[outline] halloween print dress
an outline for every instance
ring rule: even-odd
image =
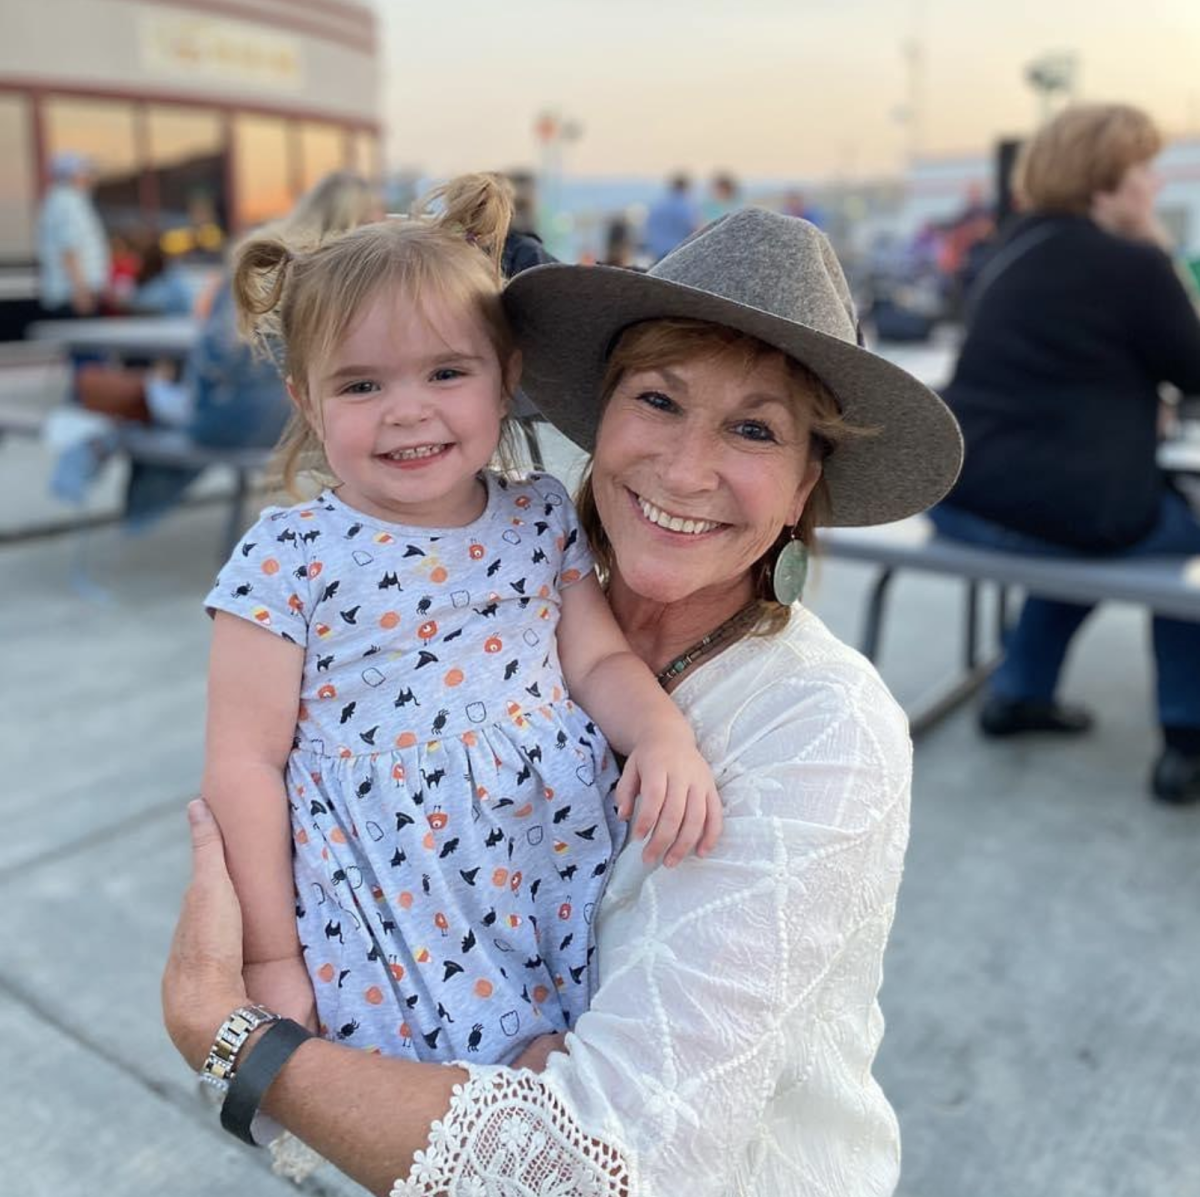
[[[600,731],[569,698],[555,647],[561,591],[594,569],[572,506],[560,482],[541,474],[516,482],[488,473],[488,505],[479,520],[461,529],[429,529],[390,524],[357,512],[327,491],[308,504],[266,510],[224,566],[205,605],[246,619],[305,648],[305,660],[294,745],[285,770],[294,846],[297,924],[324,1034],[351,1045],[417,1059],[509,1063],[539,1034],[567,1029],[587,1007],[594,980],[592,918],[624,829],[615,812],[616,763]]]

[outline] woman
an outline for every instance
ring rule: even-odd
[[[1171,382],[1186,393],[1200,393],[1200,321],[1166,254],[1153,206],[1159,183],[1152,164],[1162,140],[1146,114],[1124,105],[1090,105],[1066,110],[1036,133],[1017,165],[1016,190],[1028,210],[982,273],[974,296],[969,331],[946,398],[962,425],[967,446],[965,471],[946,503],[932,513],[941,533],[986,546],[1053,556],[1200,554],[1200,522],[1156,465],[1160,382]],[[1034,731],[1071,734],[1088,730],[1090,715],[1055,700],[1059,674],[1071,639],[1091,610],[1087,606],[1031,597],[1024,606],[981,712],[981,730],[995,736]],[[1154,639],[1163,748],[1151,778],[1154,795],[1167,802],[1200,801],[1200,623],[1154,618]]]
[[[608,570],[609,595],[622,628],[690,719],[723,793],[726,830],[712,855],[663,870],[643,865],[636,845],[618,858],[596,923],[601,983],[592,1006],[542,1072],[435,1066],[364,1057],[326,1042],[304,1042],[277,1075],[266,1106],[296,1134],[375,1191],[402,1194],[513,1192],[642,1195],[673,1193],[684,1183],[693,1194],[889,1194],[899,1173],[895,1117],[869,1072],[883,1027],[875,997],[907,839],[911,751],[903,716],[870,666],[795,602],[803,579],[803,548],[817,522],[866,523],[897,518],[931,504],[950,486],[962,455],[958,429],[941,403],[914,379],[858,347],[849,290],[826,238],[807,222],[746,210],[709,226],[644,275],[618,269],[545,266],[514,279],[505,296],[525,354],[524,385],[552,423],[594,453],[580,508]],[[237,912],[213,822],[197,809],[195,872],[164,981],[165,1019],[178,1049],[196,1067],[204,1060],[218,1025],[244,997]],[[522,1063],[540,1066],[550,1044],[535,1045]]]

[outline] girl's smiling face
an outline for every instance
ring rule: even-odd
[[[809,456],[809,419],[796,398],[783,355],[769,354],[750,365],[731,355],[694,357],[668,366],[628,372],[620,379],[604,411],[597,435],[591,478],[597,511],[612,546],[615,568],[623,584],[640,597],[670,604],[700,594],[750,590],[750,567],[769,550],[784,526],[795,523],[820,475],[820,463]]]
[[[481,319],[433,298],[417,308],[404,293],[382,291],[367,302],[340,345],[310,373],[305,411],[321,442],[331,470],[340,481],[338,496],[352,508],[391,522],[429,527],[461,527],[482,515],[487,493],[478,476],[496,451],[506,406],[506,382],[515,382],[516,359],[502,367]]]

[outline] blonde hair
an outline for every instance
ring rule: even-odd
[[[1043,126],[1022,149],[1014,170],[1014,191],[1023,207],[1049,213],[1089,214],[1095,195],[1115,190],[1130,167],[1153,159],[1164,145],[1161,134],[1146,112],[1126,104],[1088,104],[1069,107]]]
[[[338,171],[326,175],[301,197],[290,214],[276,226],[278,231],[292,241],[318,243],[330,236],[345,232],[365,223],[382,210],[381,198],[374,187],[363,177],[348,171]]]
[[[501,256],[511,217],[511,202],[506,188],[494,174],[476,174],[455,178],[417,203],[411,216],[368,225],[308,247],[298,247],[277,231],[249,239],[237,254],[232,284],[243,335],[262,344],[275,340],[283,346],[282,370],[291,381],[298,408],[281,437],[274,468],[286,490],[296,495],[298,474],[309,473],[322,485],[336,484],[318,436],[319,419],[307,387],[311,373],[335,351],[364,307],[385,288],[399,291],[418,309],[431,300],[480,319],[504,372],[513,356],[513,338],[501,305]],[[506,468],[514,459],[512,434],[505,420],[498,457]],[[428,214],[434,204],[441,205],[437,215]]]
[[[611,352],[601,386],[601,414],[626,373],[695,360],[727,359],[749,371],[773,356],[783,357],[790,386],[790,397],[809,422],[809,458],[825,459],[843,441],[868,432],[844,421],[837,400],[821,379],[807,366],[761,340],[728,327],[690,319],[673,318],[638,323],[623,331]],[[766,617],[759,627],[764,634],[778,631],[786,621],[787,609],[775,600],[770,577],[778,551],[792,538],[794,528],[785,525],[770,548],[751,568],[754,592]],[[575,496],[580,520],[605,579],[610,575],[614,560],[613,548],[599,517],[592,481],[592,463],[588,464]],[[830,512],[828,486],[822,475],[813,488],[795,528],[796,537],[812,550],[815,529]]]

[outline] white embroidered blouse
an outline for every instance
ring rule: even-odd
[[[725,829],[714,854],[670,869],[643,867],[636,844],[621,854],[598,915],[601,987],[568,1041],[569,1054],[554,1054],[544,1074],[474,1066],[393,1197],[667,1197],[684,1192],[690,1197],[879,1197],[893,1192],[899,1174],[899,1135],[895,1116],[870,1071],[884,1026],[876,997],[908,836],[911,748],[905,718],[870,664],[834,638],[814,615],[797,607],[781,636],[745,639],[686,676],[674,693],[715,773],[725,805]]]

